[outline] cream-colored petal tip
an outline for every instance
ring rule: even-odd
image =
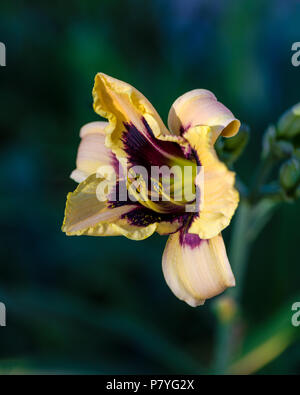
[[[80,183],[84,181],[88,176],[89,175],[84,172],[80,170],[77,169],[73,170],[69,177],[75,181],[75,182]]]
[[[192,236],[186,233],[183,237],[177,233],[170,236],[164,251],[162,261],[163,274],[168,285],[172,291],[179,299],[184,301],[192,307],[203,305],[204,301],[220,294],[228,288],[235,285],[234,277],[228,260],[224,243],[221,234],[209,240],[202,240],[196,235]]]
[[[241,124],[241,123],[239,120],[235,119],[234,120],[230,120],[226,127],[224,128],[222,132],[222,136],[227,137],[231,137],[235,136],[238,132],[240,128]]]
[[[196,299],[190,298],[192,299],[188,299],[182,300],[190,306],[192,307],[196,307],[203,306],[205,304],[205,300]]]

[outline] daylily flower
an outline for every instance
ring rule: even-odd
[[[214,143],[220,135],[227,137],[235,135],[239,131],[240,123],[226,107],[217,100],[213,93],[203,89],[196,89],[181,96],[172,105],[169,113],[167,129],[156,111],[147,99],[138,91],[128,84],[101,73],[95,77],[93,92],[95,112],[109,121],[92,122],[82,127],[80,134],[81,140],[77,157],[77,167],[70,176],[76,181],[80,183],[76,190],[68,195],[62,230],[68,235],[112,236],[123,235],[134,240],[142,240],[157,232],[162,235],[170,235],[162,258],[163,272],[167,283],[177,297],[192,306],[201,305],[207,299],[219,294],[227,288],[235,285],[235,280],[226,253],[221,231],[228,226],[238,204],[239,196],[234,186],[235,174],[227,169],[223,163],[219,161],[214,149]],[[160,178],[150,177],[149,181],[155,186],[159,199],[147,199],[149,192],[147,185],[141,184],[139,188],[134,189],[134,179],[127,178],[126,171],[130,171],[134,166],[142,166],[147,169],[154,166],[161,166],[182,168],[189,167],[192,171],[189,176],[183,176],[183,185],[192,185],[199,198],[191,202],[187,198],[177,201],[173,198],[163,199],[164,193]],[[128,196],[124,201],[116,197],[112,199],[112,189],[108,189],[104,199],[99,199],[97,193],[99,182],[107,177],[102,169],[112,165],[118,174],[114,190],[116,196],[121,182],[124,178]],[[178,192],[177,182],[173,182],[170,189],[174,192]],[[194,211],[186,210],[187,204],[194,204]],[[202,170],[202,179],[195,169],[199,166]],[[130,195],[134,195],[135,201],[129,199]]]

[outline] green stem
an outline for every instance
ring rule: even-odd
[[[243,282],[246,266],[249,245],[246,239],[246,233],[248,226],[251,208],[249,204],[246,200],[242,200],[239,207],[234,223],[234,227],[231,246],[229,256],[233,271],[235,273],[236,283],[236,287],[229,290],[227,294],[232,300],[235,305],[239,300],[243,286]],[[234,314],[229,321],[225,322],[219,320],[217,330],[217,339],[215,361],[215,372],[219,374],[224,374],[226,371],[230,360],[233,343],[232,341],[233,329],[235,322]]]
[[[229,322],[225,324],[218,323],[216,336],[217,336],[216,348],[216,352],[214,365],[214,374],[225,374],[228,364],[229,359],[230,361],[231,343],[231,334],[232,326]]]
[[[248,199],[243,198],[240,203],[234,222],[234,226],[229,253],[230,262],[236,279],[236,287],[227,291],[227,296],[231,304],[238,307],[242,293],[244,284],[244,280],[247,264],[247,259],[250,245],[259,232],[260,228],[258,228],[257,233],[251,237],[251,241],[247,235],[249,226],[252,222],[253,209],[255,205],[259,200],[261,188],[271,172],[275,161],[273,156],[269,155],[262,163],[259,168],[257,173]],[[215,355],[214,368],[216,373],[223,374],[228,370],[229,363],[231,362],[233,348],[235,343],[234,334],[234,329],[237,319],[235,313],[228,320],[224,321],[221,317],[217,315],[218,320],[217,331],[216,351]],[[263,211],[260,215],[265,215]]]

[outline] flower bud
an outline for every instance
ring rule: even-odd
[[[279,159],[283,159],[289,157],[293,154],[294,148],[292,143],[281,139],[277,140],[276,137],[276,130],[274,126],[269,126],[263,137],[263,158],[265,158],[271,153],[275,158]]]
[[[296,136],[296,135],[300,134],[300,103],[299,103],[295,105],[290,109],[283,114],[279,120],[277,126],[277,135],[280,137],[290,139]]]
[[[281,167],[279,176],[280,182],[281,185],[284,190],[290,193],[291,192],[299,185],[300,181],[300,162],[297,158],[293,158],[283,163]]]
[[[272,152],[278,159],[282,159],[288,157],[290,157],[293,153],[294,148],[292,144],[290,142],[282,140],[281,140],[274,142],[274,144],[272,146]]]
[[[300,160],[300,148],[298,148],[294,150],[294,154],[293,154],[295,158],[298,158],[296,159]]]

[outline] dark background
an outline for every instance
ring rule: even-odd
[[[129,0],[63,2],[2,2],[0,6],[0,39],[7,47],[7,67],[0,67],[1,175],[0,211],[1,231],[0,300],[7,305],[7,327],[0,329],[0,372],[137,373],[209,373],[214,352],[216,320],[214,312],[214,301],[207,301],[204,307],[194,309],[176,299],[165,284],[161,269],[161,258],[166,238],[156,235],[144,241],[136,242],[121,238],[66,237],[61,231],[66,194],[77,186],[68,176],[74,168],[80,128],[85,123],[98,119],[92,108],[91,91],[95,74],[100,71],[132,84],[152,102],[165,121],[171,104],[178,96],[191,89],[204,88],[211,90],[241,120],[251,126],[251,142],[235,168],[245,183],[249,182],[260,159],[262,133],[270,123],[276,121],[282,112],[300,100],[300,69],[291,65],[291,43],[300,40],[300,2],[289,0],[259,1],[157,0],[147,1]],[[265,228],[251,250],[242,300],[244,347],[236,352],[238,356],[262,339],[290,329],[291,303],[300,301],[299,228],[300,204],[283,204]],[[261,369],[260,373],[300,373],[300,327],[295,329],[295,339],[278,357]],[[224,232],[225,241],[229,242],[231,227]]]

